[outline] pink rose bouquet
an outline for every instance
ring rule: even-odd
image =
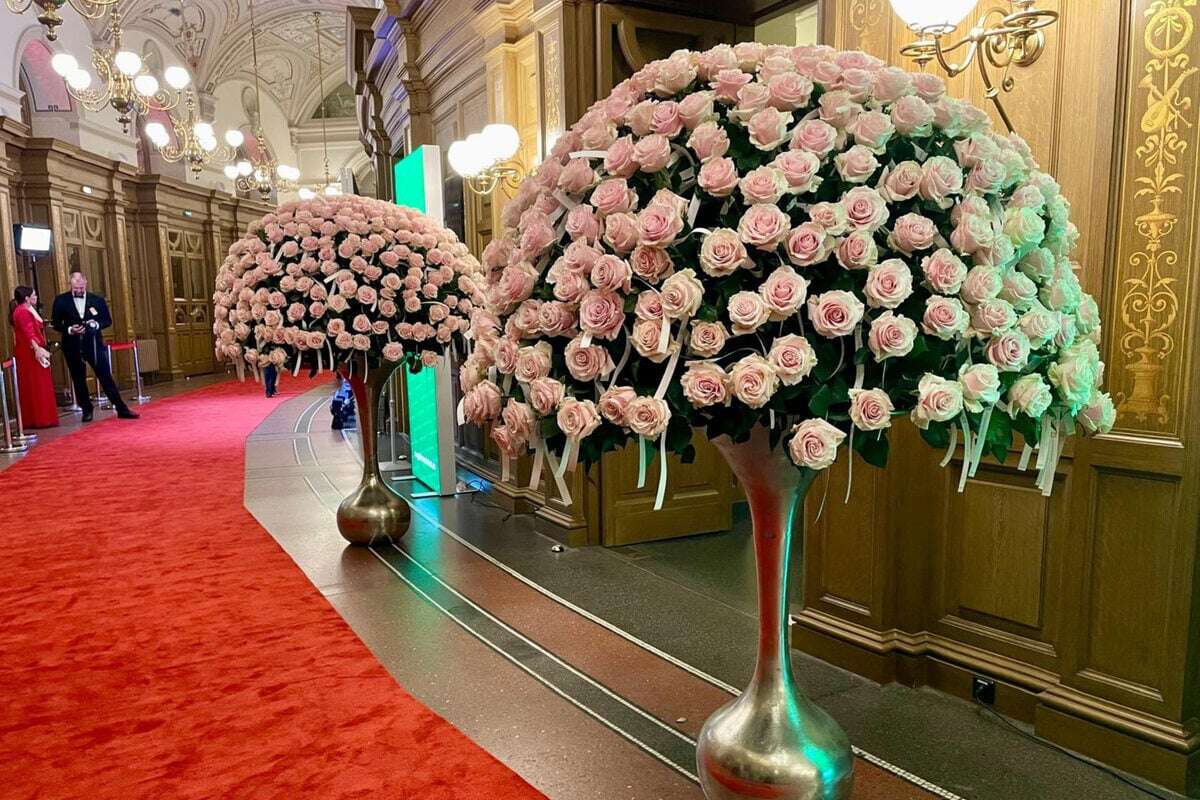
[[[755,424],[767,426],[801,469],[825,470],[845,445],[874,465],[885,465],[892,418],[908,415],[929,443],[952,452],[961,443],[965,477],[986,453],[1003,460],[1018,433],[1026,445],[1022,466],[1037,447],[1038,485],[1048,492],[1064,438],[1080,426],[1085,433],[1105,432],[1113,425],[1113,402],[1101,389],[1099,310],[1081,287],[1071,253],[1078,234],[1057,183],[1038,168],[1024,140],[992,130],[986,114],[949,96],[937,75],[910,76],[864,53],[843,53],[824,46],[718,46],[704,53],[681,51],[645,67],[593,107],[563,137],[503,213],[508,229],[491,251],[496,255],[477,355],[463,376],[476,423],[498,417],[493,398],[498,379],[504,404],[531,408],[537,424],[503,427],[506,453],[530,447],[553,464],[587,462],[635,437],[690,459],[693,428],[744,442]],[[508,354],[548,342],[553,347],[534,380],[512,367]]]
[[[233,243],[216,277],[216,355],[256,369],[271,364],[316,370],[354,365],[372,368],[386,363],[405,364],[414,371],[437,358],[451,341],[470,332],[473,311],[484,306],[485,273],[456,235],[419,211],[370,198],[347,195],[288,203],[250,225],[245,236]]]

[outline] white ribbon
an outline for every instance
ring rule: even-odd
[[[659,448],[659,458],[660,466],[658,487],[654,507],[655,511],[661,510],[664,500],[667,481],[667,469],[668,469],[666,444],[667,442],[667,432],[665,428],[660,437]]]
[[[847,486],[843,504],[848,504],[850,500],[853,476],[853,465],[854,461],[853,440],[855,431],[855,427],[851,423],[848,441],[848,467]]]
[[[459,426],[466,424],[465,413],[465,394],[458,402],[456,409],[456,415],[457,423]]]
[[[507,483],[511,482],[511,464],[509,456],[504,453],[501,454],[502,464],[502,473],[501,478],[502,482]]]
[[[534,459],[531,470],[531,477],[527,488],[536,490],[539,486],[543,469],[545,453],[544,443],[539,434],[535,429],[534,434]]]
[[[646,445],[644,436],[639,435],[638,440],[638,469],[637,488],[641,489],[645,487],[646,477]]]
[[[975,477],[978,467],[983,455],[983,451],[986,441],[986,435],[990,424],[990,420],[993,412],[993,407],[989,406],[983,411],[979,430],[977,435],[970,471],[970,477]]]
[[[611,389],[615,386],[619,375],[627,363],[631,352],[631,343],[628,331],[626,331],[624,352],[612,372],[608,388]]]
[[[961,472],[957,492],[962,493],[965,489],[965,485],[968,477],[970,460],[973,440],[969,425],[968,419],[965,412],[960,417],[960,424],[963,435],[964,443],[964,452]]]
[[[865,379],[865,365],[862,361],[856,364],[854,388],[859,390],[863,387]],[[857,361],[857,353],[863,346],[862,322],[855,326],[854,335],[855,357]]]
[[[292,372],[292,377],[296,377],[298,374],[302,364],[302,353],[297,351],[295,361],[295,365]]]
[[[1019,462],[1017,467],[1019,471],[1026,471],[1028,468],[1029,462],[1033,452],[1033,448],[1026,442],[1023,447]]]
[[[553,195],[563,207],[569,210],[572,210],[580,205],[580,202],[575,200],[567,195],[561,190],[556,190]]]
[[[698,195],[693,195],[689,204],[687,211],[687,218],[689,227],[693,225],[701,204]]]
[[[595,158],[603,159],[607,157],[607,150],[579,150],[570,153],[569,158],[573,159],[586,158],[590,159]]]
[[[949,443],[942,460],[938,463],[940,467],[946,467],[952,459],[957,447],[958,432],[958,428],[951,425]]]
[[[543,445],[546,459],[549,463],[559,496],[560,501],[565,505],[570,506],[573,501],[569,489],[564,480],[558,473],[558,464],[553,454]]]
[[[561,478],[565,475],[572,452],[573,447],[577,444],[573,438],[568,437],[564,446],[560,461],[555,471],[555,477]]]
[[[686,321],[681,321],[680,328],[676,342],[676,347],[669,360],[659,384],[654,395],[655,399],[661,400],[665,395],[678,363],[683,348],[682,341],[686,331]]]

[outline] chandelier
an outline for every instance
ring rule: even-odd
[[[213,161],[226,161],[236,158],[237,150],[243,143],[244,137],[241,131],[236,129],[227,130],[224,136],[226,145],[222,147],[218,144],[212,124],[199,118],[194,92],[189,91],[186,100],[186,113],[182,119],[167,113],[174,135],[174,145],[171,136],[163,122],[155,121],[148,122],[144,129],[147,136],[156,147],[163,159],[171,163],[185,161],[193,174],[199,176],[205,165]]]
[[[892,8],[903,21],[924,38],[901,47],[900,52],[914,60],[922,68],[935,59],[948,76],[955,77],[968,69],[973,61],[978,65],[986,97],[992,101],[1007,129],[1012,132],[1014,128],[1000,100],[1000,92],[1011,92],[1016,82],[1010,73],[1012,68],[1029,66],[1038,60],[1045,48],[1044,29],[1055,23],[1059,15],[1056,11],[1033,8],[1036,0],[1009,0],[1009,10],[992,8],[982,15],[964,37],[949,45],[942,41],[967,15],[975,5],[975,0],[951,0],[941,3],[931,3],[926,0],[891,0]],[[962,61],[956,64],[948,61],[947,56],[965,47]],[[999,83],[994,83],[988,69],[988,65],[1003,71]]]
[[[228,179],[232,180],[237,191],[245,193],[254,191],[264,198],[275,192],[281,193],[295,189],[301,172],[296,167],[279,163],[266,141],[261,122],[263,112],[257,54],[257,28],[255,22],[253,0],[249,1],[256,108],[257,112],[254,133],[256,147],[250,158],[245,158],[224,167],[224,173]]]
[[[56,54],[51,61],[52,70],[64,78],[69,94],[90,111],[97,112],[108,105],[117,111],[118,120],[126,134],[135,114],[145,114],[152,109],[169,110],[178,104],[182,90],[187,87],[191,79],[186,69],[180,66],[169,66],[162,75],[168,86],[162,87],[157,78],[147,70],[140,56],[133,51],[122,49],[121,16],[115,4],[109,12],[110,47],[92,48],[92,64],[102,85],[93,89],[91,73],[81,67],[75,57],[65,52]]]
[[[463,177],[468,187],[477,194],[489,195],[502,183],[512,189],[516,189],[523,175],[520,165],[512,160],[519,147],[519,135],[511,125],[494,123],[485,126],[482,131],[469,135],[466,139],[453,142],[447,152],[447,160],[456,173]]]
[[[21,14],[35,5],[39,10],[37,21],[46,28],[45,37],[48,41],[57,41],[57,28],[64,22],[59,10],[69,3],[72,8],[82,16],[89,19],[98,19],[103,15],[105,8],[120,0],[4,0],[10,11]]]
[[[321,187],[322,192],[328,196],[335,196],[342,193],[340,185],[334,182],[330,176],[329,167],[326,118],[323,112],[321,118],[323,153],[324,158],[323,167],[323,181]],[[318,64],[318,86],[323,94],[323,66],[320,29],[320,20],[321,12],[315,10],[313,14]],[[316,196],[316,192],[309,187],[301,187],[298,193],[302,200],[310,200]]]

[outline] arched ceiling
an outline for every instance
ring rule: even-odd
[[[310,117],[324,96],[344,82],[346,4],[317,0],[258,0],[254,4],[254,18],[258,31],[258,58],[261,89],[273,97],[294,125]],[[249,3],[245,0],[127,0],[120,5],[125,30],[142,30],[175,47],[175,56],[191,70],[197,87],[208,94],[227,80],[254,81]],[[321,45],[323,86],[318,85],[318,63],[312,11],[321,11]],[[104,19],[95,22],[95,32],[103,33]]]

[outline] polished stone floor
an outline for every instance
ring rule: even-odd
[[[704,718],[749,678],[753,648],[753,562],[744,512],[729,533],[619,548],[564,548],[534,531],[530,520],[494,506],[486,491],[449,498],[414,498],[414,527],[401,544],[365,550],[343,547],[331,514],[360,471],[356,434],[329,431],[326,392],[318,391],[283,404],[250,439],[247,450],[247,504],[403,685],[553,798],[700,797],[691,777],[692,742]],[[1152,795],[1020,734],[988,712],[934,691],[876,684],[796,652],[796,675],[808,693],[843,725],[858,749],[925,780],[939,796],[1005,800],[1016,798],[1132,798]],[[284,475],[300,476],[309,491],[297,493]],[[396,489],[411,496],[411,482],[399,480]],[[1178,797],[1149,786],[1160,797]]]

